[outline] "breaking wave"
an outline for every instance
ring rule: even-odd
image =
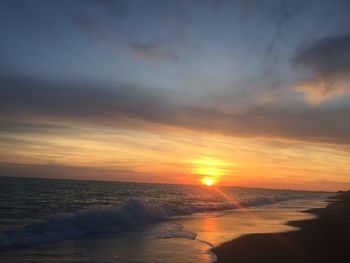
[[[119,207],[113,208],[97,208],[82,210],[69,215],[57,216],[40,223],[35,223],[12,229],[6,230],[0,232],[0,247],[23,246],[45,243],[56,242],[68,239],[73,239],[92,234],[107,233],[113,233],[133,229],[131,228],[145,226],[165,220],[173,216],[179,216],[202,212],[206,212],[228,210],[237,208],[235,204],[219,204],[212,206],[207,205],[190,207],[183,206],[169,207],[166,208],[149,204],[139,200],[131,199]],[[279,198],[273,199],[261,197],[253,199],[242,204],[244,206],[254,206],[274,203],[290,199],[300,198],[300,196],[288,197],[290,198]],[[193,238],[192,233],[185,237]]]
[[[0,232],[0,247],[21,246],[42,243],[56,242],[62,240],[76,238],[87,235],[110,232],[117,232],[129,229],[138,226],[143,226],[161,221],[168,217],[167,213],[161,208],[153,206],[138,200],[129,200],[123,206],[116,208],[99,208],[83,210],[67,216],[61,216],[55,217],[41,223],[31,224],[11,230],[7,230]]]

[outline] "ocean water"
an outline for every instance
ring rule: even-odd
[[[230,187],[214,187],[91,181],[57,180],[0,177],[0,262],[176,262],[215,262],[215,256],[209,251],[213,247],[244,234],[258,232],[292,231],[296,229],[285,225],[286,221],[313,218],[311,214],[300,212],[306,209],[325,206],[329,193],[284,190],[259,189]]]

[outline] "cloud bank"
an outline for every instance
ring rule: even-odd
[[[183,128],[198,131],[221,133],[234,136],[279,138],[319,142],[350,143],[350,105],[345,105],[336,107],[322,106],[316,107],[300,104],[297,108],[293,103],[287,104],[274,103],[264,104],[253,104],[241,110],[228,112],[221,109],[223,105],[207,107],[199,102],[187,103],[183,100],[177,99],[169,92],[165,93],[156,89],[143,88],[127,84],[119,83],[112,87],[106,87],[89,83],[58,83],[30,78],[0,77],[0,120],[6,121],[13,120],[59,121],[63,123],[84,123],[90,125],[116,127],[126,126],[143,129],[147,127],[151,129],[164,127]],[[234,103],[226,106],[234,107]]]

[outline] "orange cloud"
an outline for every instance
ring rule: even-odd
[[[313,104],[317,104],[334,99],[338,98],[342,96],[350,94],[350,80],[333,80],[335,81],[320,79],[313,79],[309,80],[306,80],[300,83],[295,86],[295,90],[304,93],[305,97],[307,101]]]

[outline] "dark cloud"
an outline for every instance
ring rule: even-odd
[[[305,68],[308,72],[309,76],[297,86],[297,89],[305,93],[310,101],[319,102],[342,95],[350,93],[350,35],[343,35],[341,36],[329,37],[321,40],[299,51],[293,61],[295,65]]]
[[[308,68],[314,72],[314,73],[328,77],[336,76],[342,74],[349,74],[350,70],[350,35],[343,35],[341,36],[331,37],[323,39],[300,51],[297,55],[294,60],[297,65],[301,65]]]
[[[117,83],[114,87],[104,87],[100,85],[93,86],[93,84],[79,84],[55,83],[48,81],[30,78],[1,78],[0,83],[0,101],[1,117],[11,116],[24,117],[28,116],[35,117],[47,117],[63,119],[87,120],[102,123],[113,120],[121,122],[123,118],[136,118],[148,120],[157,119],[161,120],[168,111],[169,102],[165,99],[163,92],[142,89],[131,85]]]
[[[275,12],[271,12],[271,18],[273,25],[273,33],[271,38],[266,47],[265,53],[266,53],[263,59],[264,66],[268,69],[265,70],[268,71],[278,62],[280,54],[277,52],[278,47],[283,40],[285,36],[289,34],[289,30],[290,24],[295,20],[305,4],[305,1],[299,1],[293,0],[295,1],[278,1],[275,5],[276,10],[272,10]]]
[[[333,107],[325,105],[317,107],[302,105],[289,105],[273,103],[260,105],[252,105],[242,110],[228,111],[214,105],[210,107],[194,103],[186,104],[180,101],[173,100],[169,91],[166,95],[158,90],[142,88],[119,83],[114,87],[103,87],[96,85],[82,83],[78,85],[46,82],[35,79],[0,78],[0,120],[35,121],[49,121],[54,124],[57,120],[61,125],[68,124],[105,125],[115,127],[120,127],[126,125],[136,128],[155,128],[165,126],[191,129],[198,131],[221,133],[235,136],[280,138],[319,142],[326,142],[350,144],[350,106],[345,105]]]

